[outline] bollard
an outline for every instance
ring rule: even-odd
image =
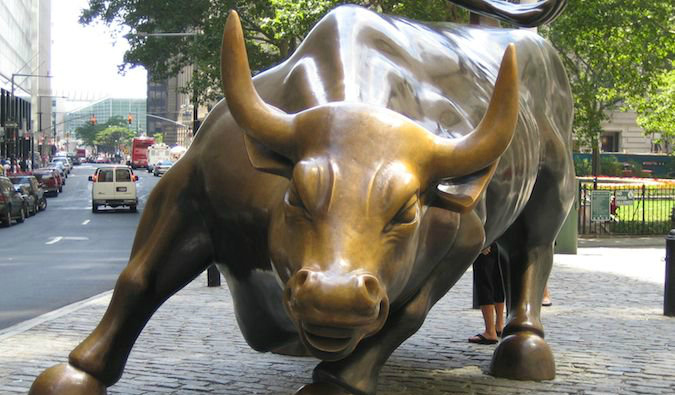
[[[675,229],[672,229],[666,237],[666,248],[665,271],[664,300],[664,315],[673,317],[675,314],[675,262],[672,261],[675,259]]]
[[[207,286],[210,287],[218,287],[221,285],[220,274],[220,273],[214,264],[213,266],[213,264],[208,267],[207,272]]]

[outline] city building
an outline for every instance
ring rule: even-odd
[[[162,134],[165,143],[171,146],[178,145],[187,147],[191,141],[193,125],[193,105],[190,95],[184,92],[192,77],[192,66],[186,66],[177,75],[164,80],[154,81],[150,72],[148,72],[148,89],[147,93],[148,109],[148,125],[149,135]]]
[[[42,151],[47,153],[49,141],[43,138],[49,134],[51,114],[51,86],[50,82],[51,54],[51,0],[16,0],[0,2],[0,15],[3,19],[0,23],[0,87],[1,91],[0,114],[0,156],[29,159],[35,155],[40,156],[40,142],[44,143]]]
[[[616,111],[609,114],[609,119],[602,124],[603,132],[600,138],[600,148],[601,152],[608,152],[634,154],[656,153],[657,154],[667,154],[672,151],[672,147],[665,143],[658,142],[660,135],[656,134],[652,136],[645,136],[644,131],[636,122],[637,114],[633,111],[626,111],[624,112]]]
[[[107,98],[73,111],[64,114],[63,121],[56,122],[56,127],[59,131],[59,126],[63,124],[63,134],[58,133],[58,136],[63,136],[62,140],[57,141],[57,145],[67,150],[71,150],[75,148],[75,130],[79,127],[93,121],[99,124],[103,124],[114,117],[120,117],[125,120],[130,121],[127,126],[135,131],[137,136],[145,135],[148,131],[146,121],[146,99],[135,99]]]

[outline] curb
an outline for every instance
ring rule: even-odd
[[[29,330],[38,325],[56,319],[93,304],[96,304],[99,300],[110,297],[113,291],[114,290],[109,290],[80,301],[73,303],[31,319],[24,321],[4,329],[0,329],[0,341],[4,340],[11,337]]]

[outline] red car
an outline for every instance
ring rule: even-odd
[[[55,197],[63,190],[63,185],[61,176],[59,171],[55,169],[47,168],[41,168],[33,171],[33,175],[37,178],[45,192],[45,194]]]

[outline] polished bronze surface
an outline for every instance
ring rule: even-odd
[[[462,275],[483,247],[498,240],[509,256],[508,289],[509,315],[503,344],[496,349],[491,368],[494,375],[520,379],[549,379],[555,375],[554,358],[547,345],[539,316],[543,289],[552,264],[553,242],[573,200],[574,176],[570,152],[572,107],[569,84],[553,48],[537,35],[524,31],[440,24],[426,25],[401,18],[381,16],[359,7],[343,6],[332,11],[316,25],[296,52],[284,63],[251,79],[239,18],[234,12],[228,19],[221,50],[223,86],[227,97],[210,112],[187,153],[157,184],[142,215],[129,262],[119,278],[109,307],[95,331],[70,354],[68,364],[49,369],[35,381],[31,394],[78,393],[78,383],[92,387],[113,385],[120,377],[133,343],[157,307],[214,262],[227,280],[241,332],[252,349],[294,355],[313,355],[321,360],[310,383],[297,394],[374,394],[380,370],[392,352],[421,326],[430,309]]]
[[[532,3],[524,4],[516,4],[503,0],[451,0],[449,1],[461,6],[475,13],[493,18],[495,18],[523,27],[532,27],[551,22],[563,11],[567,4],[567,0],[543,0]]]

